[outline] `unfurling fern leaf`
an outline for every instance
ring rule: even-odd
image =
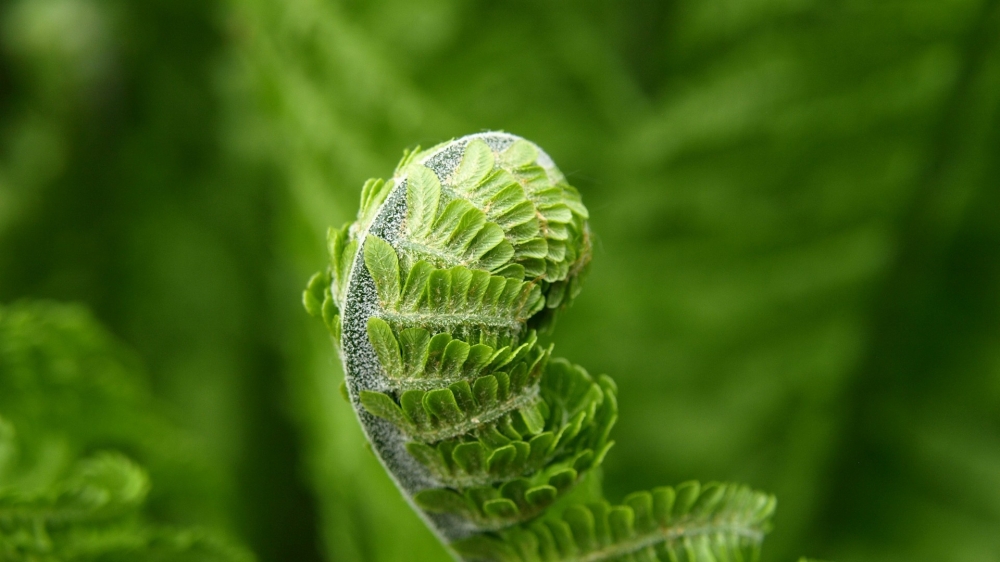
[[[607,376],[595,377],[538,343],[536,329],[549,327],[556,311],[575,299],[592,254],[587,212],[577,192],[539,147],[512,134],[490,132],[460,138],[424,151],[406,152],[391,181],[369,180],[363,189],[357,221],[329,232],[330,267],[311,279],[303,297],[306,309],[326,323],[344,362],[348,394],[374,451],[407,498],[457,557],[468,560],[554,561],[559,560],[754,560],[768,527],[775,499],[738,485],[689,483],[630,495],[620,507],[565,497],[588,472],[598,467],[613,443],[608,437],[618,415],[615,383]]]
[[[638,492],[626,497],[623,505],[611,506],[604,502],[570,506],[558,517],[502,532],[498,537],[479,535],[455,543],[459,553],[471,560],[499,560],[512,562],[577,560],[582,561],[615,560],[675,561],[694,562],[717,560],[755,560],[775,504],[774,498],[741,486],[714,483],[701,486],[696,482],[687,482],[675,488],[666,487],[647,492]]]

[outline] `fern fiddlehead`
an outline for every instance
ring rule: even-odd
[[[329,232],[330,267],[312,277],[304,294],[305,309],[325,322],[343,359],[348,394],[371,446],[410,503],[457,556],[467,560],[747,560],[755,558],[774,507],[774,498],[738,485],[693,483],[631,494],[620,507],[603,502],[567,505],[559,501],[587,472],[599,466],[613,443],[608,437],[618,415],[615,382],[552,355],[553,347],[540,345],[536,331],[549,326],[556,312],[576,298],[592,254],[587,209],[547,154],[531,142],[507,133],[488,131],[404,154],[391,180],[369,180],[363,187],[357,221]]]

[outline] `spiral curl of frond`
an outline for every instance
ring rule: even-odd
[[[364,184],[357,221],[329,231],[330,266],[312,277],[303,297],[307,311],[325,321],[344,362],[347,393],[373,449],[411,504],[456,555],[469,560],[752,560],[766,532],[774,498],[729,484],[686,485],[630,495],[623,507],[604,503],[562,506],[559,501],[588,473],[599,466],[613,443],[608,437],[618,415],[617,388],[608,376],[595,377],[565,359],[552,357],[553,347],[538,342],[537,331],[550,328],[556,312],[576,299],[592,255],[588,213],[579,195],[543,150],[525,139],[499,131],[455,139],[424,151],[406,151],[391,180],[373,179]]]

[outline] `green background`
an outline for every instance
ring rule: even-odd
[[[404,503],[364,444],[355,416],[336,390],[343,375],[324,329],[301,310],[300,293],[310,274],[325,265],[325,228],[352,219],[365,178],[389,175],[403,148],[488,129],[504,129],[544,146],[584,197],[596,237],[594,263],[583,294],[555,327],[556,353],[618,380],[621,413],[603,484],[612,502],[633,490],[690,479],[743,481],[778,495],[775,529],[765,545],[765,560],[791,560],[801,554],[843,561],[1000,561],[1000,2],[989,0],[716,0],[447,2],[443,0],[9,0],[0,7],[0,303],[39,298],[82,303],[137,355],[166,414],[204,450],[205,481],[196,510],[164,510],[163,519],[217,527],[241,539],[264,561],[446,560],[443,550]]]

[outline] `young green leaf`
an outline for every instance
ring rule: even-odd
[[[364,256],[365,263],[374,281],[381,305],[385,308],[394,308],[400,296],[400,274],[398,258],[396,252],[389,243],[374,235],[369,235],[365,243]]]
[[[441,184],[436,174],[424,166],[415,164],[410,166],[407,176],[407,190],[406,194],[407,206],[407,230],[413,236],[419,238],[425,238],[429,235],[437,210],[441,194]]]
[[[398,425],[408,423],[402,409],[388,396],[381,392],[367,391],[360,392],[360,400],[365,409],[370,413],[375,416],[385,419]]]
[[[451,178],[450,184],[460,191],[468,191],[481,183],[494,167],[494,156],[492,151],[482,139],[473,139],[466,145],[462,160]]]
[[[400,347],[388,323],[377,317],[371,317],[367,324],[367,333],[381,365],[388,377],[398,379],[406,375],[403,370]]]

